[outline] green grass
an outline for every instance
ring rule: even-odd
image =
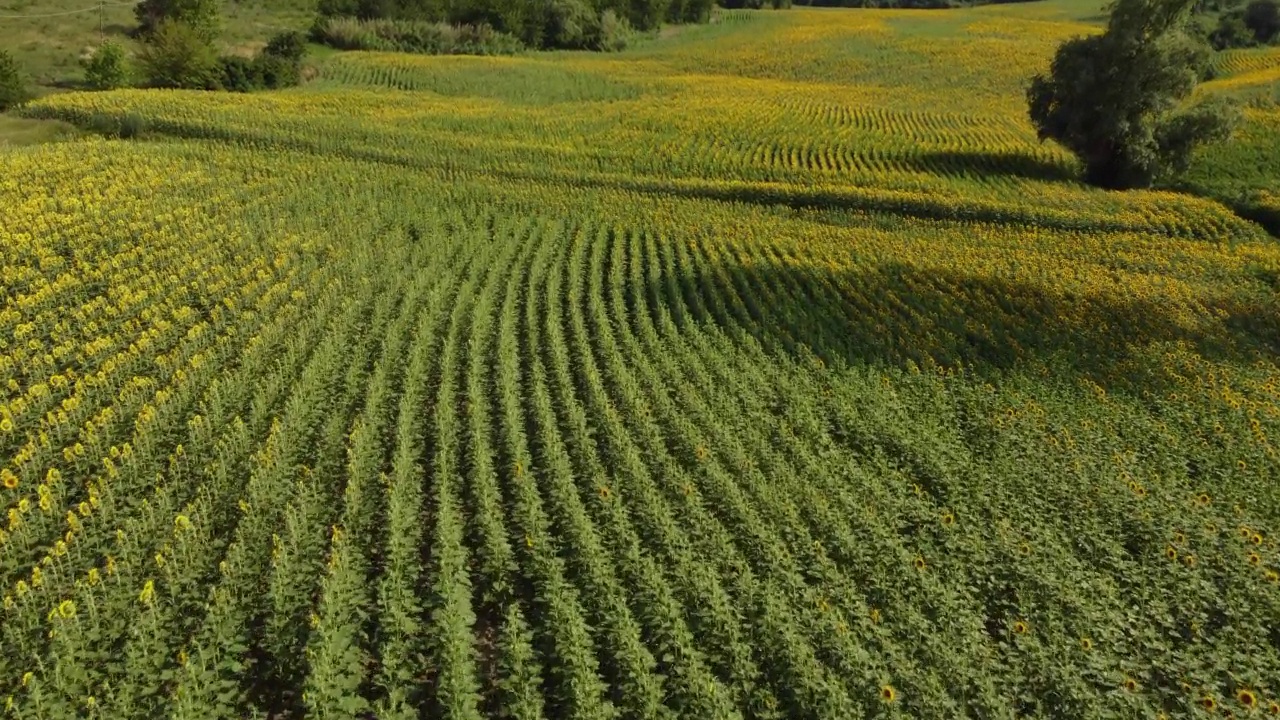
[[[39,144],[72,138],[81,134],[73,125],[55,120],[36,120],[0,114],[0,148]]]

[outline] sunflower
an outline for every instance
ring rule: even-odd
[[[1200,699],[1199,703],[1206,711],[1213,712],[1216,708],[1216,700],[1211,696],[1207,695]]]
[[[1173,543],[1177,545],[1182,545],[1186,544],[1186,537],[1184,533],[1179,531],[1174,534],[1174,538]]]
[[[897,692],[895,688],[888,684],[886,684],[881,687],[879,696],[882,701],[886,703],[891,703],[895,701],[897,697]]]
[[[1183,563],[1189,568],[1196,566],[1197,559],[1194,554],[1188,554],[1183,556]]]
[[[1280,573],[1277,573],[1275,570],[1269,569],[1265,571],[1265,576],[1268,581],[1274,584],[1280,583]]]
[[[10,490],[17,489],[19,482],[18,478],[14,473],[7,469],[0,471],[0,477],[5,488]]]
[[[1261,557],[1255,552],[1250,552],[1247,556],[1247,562],[1251,565],[1259,565],[1261,561]]]
[[[1268,706],[1268,711],[1270,715],[1276,716],[1280,716],[1280,701],[1271,701]]]
[[[58,615],[64,619],[70,619],[76,615],[76,604],[71,600],[64,600],[59,605],[57,609]]]
[[[1030,629],[1029,625],[1026,621],[1020,620],[1014,623],[1012,627],[1014,634],[1026,634]]]
[[[1250,542],[1255,545],[1261,545],[1263,542],[1263,536],[1259,533],[1256,532],[1250,536]]]
[[[1088,651],[1092,649],[1093,644],[1091,639],[1087,638],[1081,638],[1080,643],[1081,647],[1084,651]]]
[[[1258,704],[1258,699],[1255,692],[1246,688],[1240,688],[1236,694],[1236,700],[1245,707],[1251,709],[1256,708]]]
[[[1237,464],[1237,468],[1242,471],[1246,469],[1248,464],[1243,460],[1238,460]]]
[[[1242,525],[1238,528],[1238,532],[1243,539],[1248,539],[1252,534],[1252,530],[1247,526]]]
[[[1177,550],[1171,545],[1166,547],[1165,554],[1166,558],[1171,561],[1175,561],[1178,556]]]
[[[941,522],[944,527],[948,527],[952,526],[955,522],[955,518],[953,514],[949,512],[944,512],[941,517]]]
[[[1196,496],[1196,503],[1202,506],[1208,506],[1211,502],[1211,498],[1209,494],[1202,492]]]
[[[922,571],[926,568],[926,563],[923,557],[916,557],[913,563],[915,569]]]
[[[1134,678],[1126,677],[1123,683],[1123,688],[1130,693],[1136,693],[1139,688],[1138,682]]]

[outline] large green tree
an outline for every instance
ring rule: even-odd
[[[1060,46],[1048,75],[1035,76],[1028,90],[1029,113],[1041,140],[1053,139],[1071,150],[1084,164],[1088,183],[1115,189],[1149,187],[1155,180],[1184,171],[1194,150],[1202,144],[1229,138],[1240,112],[1223,101],[1187,102],[1209,63],[1209,48],[1187,31],[1196,0],[1116,0],[1105,33],[1071,40]]]

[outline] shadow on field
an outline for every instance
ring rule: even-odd
[[[1135,391],[1167,389],[1171,379],[1161,360],[1165,350],[1180,342],[1206,359],[1245,364],[1261,359],[1272,361],[1280,351],[1280,303],[1275,299],[1253,301],[1241,296],[1203,300],[1204,309],[1193,312],[1183,306],[1104,295],[1074,295],[1032,282],[934,271],[894,263],[863,272],[848,273],[760,264],[730,267],[738,298],[724,297],[725,290],[713,279],[691,275],[682,279],[685,296],[721,294],[723,303],[745,305],[751,321],[730,320],[774,351],[797,354],[803,346],[825,361],[894,366],[964,366],[980,374],[1000,374],[1017,368],[1068,370],[1110,389]]]
[[[993,175],[1051,181],[1068,181],[1079,180],[1080,173],[1069,164],[1035,157],[1027,154],[972,151],[935,151],[921,153],[900,162],[927,172],[938,172],[946,174],[965,174],[977,176],[988,176]]]

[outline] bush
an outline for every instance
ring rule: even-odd
[[[1255,42],[1253,32],[1246,26],[1241,12],[1229,12],[1220,16],[1217,25],[1209,35],[1209,42],[1217,50],[1222,50],[1252,46]]]
[[[253,60],[239,56],[225,56],[219,59],[220,80],[219,84],[224,91],[247,93],[260,89],[264,86],[262,74],[257,63]]]
[[[261,86],[270,89],[276,89],[298,85],[300,81],[301,66],[299,62],[263,52],[253,62],[256,75],[260,78]]]
[[[151,35],[165,22],[177,22],[186,24],[205,40],[211,43],[219,35],[221,25],[219,0],[142,0],[135,8],[135,16],[139,23],[139,33],[145,38]]]
[[[120,88],[128,84],[128,72],[125,62],[125,51],[121,45],[113,41],[106,41],[84,64],[86,85],[90,88],[96,90],[110,90]]]
[[[312,36],[315,41],[343,50],[360,50],[393,51],[426,54],[476,54],[489,55],[512,54],[522,51],[523,47],[518,39],[487,26],[453,26],[445,24],[400,20],[361,20],[354,18],[323,18],[312,27]]]
[[[21,70],[16,60],[7,50],[0,50],[0,113],[20,105],[31,99],[32,95],[26,76]]]
[[[601,16],[598,49],[602,51],[611,52],[621,51],[626,48],[635,32],[625,18],[620,17],[612,10],[606,10]]]
[[[1275,0],[1252,0],[1243,11],[1242,22],[1253,35],[1254,40],[1261,44],[1268,44],[1280,37],[1280,3]]]
[[[140,50],[138,60],[147,85],[159,88],[218,89],[221,64],[211,43],[198,31],[185,23],[166,21],[160,24]]]
[[[265,55],[285,59],[299,64],[306,54],[306,39],[302,33],[294,31],[290,31],[277,34],[270,39],[262,52]]]

